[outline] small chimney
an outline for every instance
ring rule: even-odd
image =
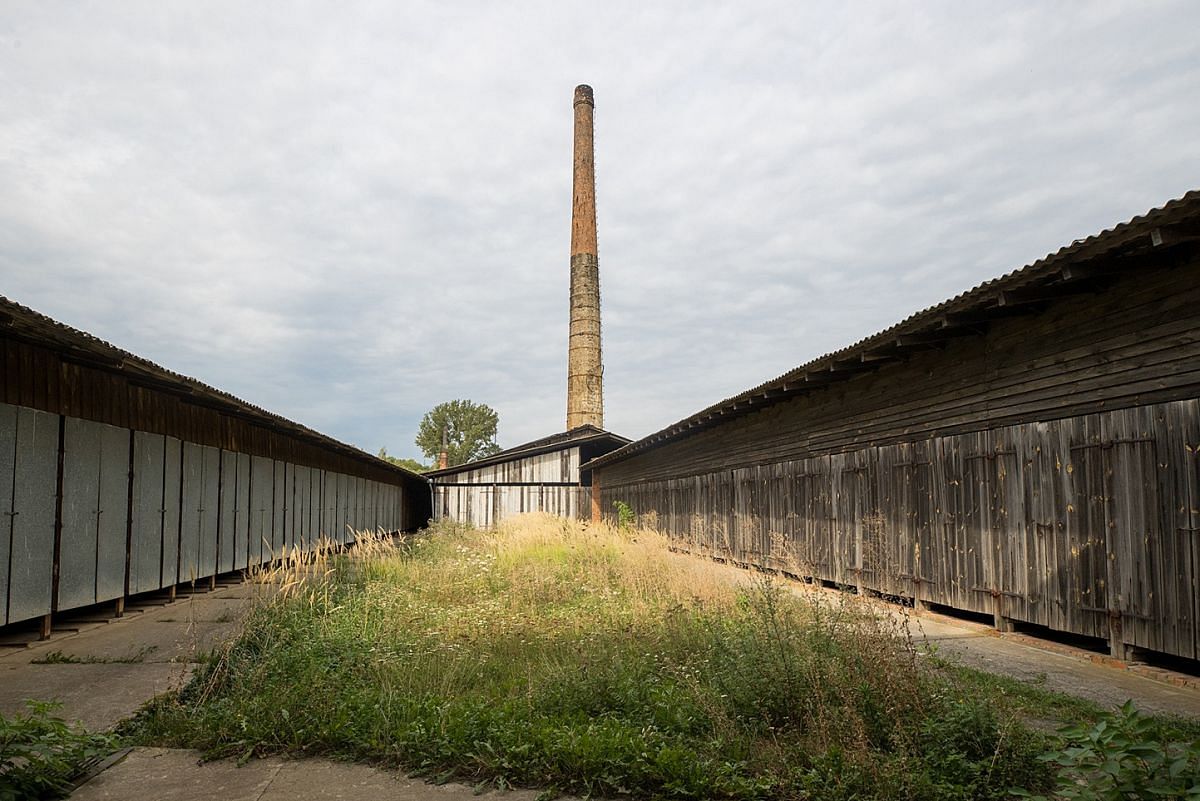
[[[437,468],[440,470],[448,468],[448,455],[447,432],[446,428],[443,426],[442,435],[441,449],[438,455],[438,463]]]
[[[574,97],[574,144],[572,228],[570,270],[570,320],[568,359],[567,430],[587,424],[603,428],[603,407],[600,305],[596,226],[593,130],[594,101],[592,87],[585,85],[576,86]]]

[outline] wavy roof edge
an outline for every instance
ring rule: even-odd
[[[658,431],[593,460],[583,467],[591,469],[618,462],[651,448],[696,432],[704,422],[744,407],[746,412],[761,398],[760,408],[779,400],[780,395],[795,396],[803,393],[803,388],[790,386],[789,382],[799,382],[811,389],[848,378],[869,369],[867,355],[873,351],[898,347],[899,338],[921,334],[934,329],[968,328],[972,325],[954,319],[991,310],[995,318],[1011,315],[1002,312],[1006,306],[1012,313],[1032,303],[1020,300],[1019,291],[1039,288],[1053,290],[1055,279],[1065,266],[1103,256],[1134,244],[1146,250],[1167,244],[1200,239],[1200,229],[1193,228],[1164,235],[1162,229],[1200,220],[1200,190],[1192,190],[1159,207],[1064,247],[1028,265],[982,283],[949,299],[912,314],[900,322],[844,348],[818,357],[775,378],[703,409]],[[810,375],[821,372],[826,378],[818,383],[811,382]],[[889,357],[878,357],[881,363]]]
[[[393,464],[362,450],[190,377],[177,373],[81,330],[68,325],[0,294],[0,336],[13,336],[56,351],[118,374],[126,375],[135,381],[151,382],[218,409],[242,415],[278,432],[297,437],[348,456],[424,482],[422,475]]]

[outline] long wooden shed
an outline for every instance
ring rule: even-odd
[[[423,474],[433,482],[435,520],[450,520],[485,528],[490,527],[507,517],[528,512],[544,512],[564,517],[588,519],[592,517],[591,474],[582,464],[629,443],[628,439],[586,423],[567,431],[522,444],[472,462]]]
[[[648,522],[688,545],[744,563],[791,571],[842,585],[991,616],[1002,629],[1020,622],[1108,641],[1113,653],[1126,658],[1134,647],[1200,659],[1200,347],[1200,191],[1192,193],[953,298],[840,351],[823,356],[588,463],[606,512],[620,499]]]
[[[347,543],[360,531],[413,529],[430,519],[429,490],[424,478],[188,377],[182,376],[4,298],[0,298],[0,536],[0,626],[40,617],[48,627],[51,613],[123,598],[273,561],[286,550],[310,548],[322,540]]]

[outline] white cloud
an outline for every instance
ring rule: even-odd
[[[60,6],[32,3],[7,7],[0,36],[0,292],[141,354],[362,447],[411,454],[416,423],[426,408],[455,396],[490,403],[500,411],[502,443],[513,444],[563,427],[572,88],[587,81],[596,89],[598,193],[608,427],[635,437],[881,328],[922,308],[1183,193],[1197,184],[1199,106],[1188,101],[1200,79],[1194,31],[1200,11],[1191,3],[848,5],[821,8],[791,4],[396,4]]]

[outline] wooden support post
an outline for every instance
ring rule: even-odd
[[[998,632],[1005,633],[1013,632],[1015,628],[1012,620],[1004,616],[1003,611],[1003,595],[997,592],[993,594],[994,604],[994,627]]]
[[[169,589],[169,601],[173,603],[176,599],[177,589],[177,585],[172,585]]]
[[[1109,644],[1110,656],[1121,661],[1130,661],[1133,648],[1123,641],[1123,623],[1120,611],[1114,610],[1110,613],[1109,622]]]
[[[50,639],[52,628],[52,615],[48,613],[41,618],[41,621],[39,633],[39,640],[44,641]]]
[[[592,477],[591,494],[591,522],[598,523],[602,521],[601,498],[600,484],[597,477],[593,471]]]
[[[115,603],[114,615],[117,619],[123,617],[125,606],[125,597],[119,597]]]

